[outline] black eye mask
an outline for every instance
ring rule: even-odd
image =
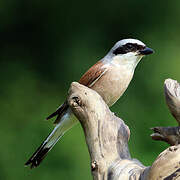
[[[119,47],[113,51],[113,54],[117,55],[120,54],[125,54],[129,52],[134,52],[142,50],[146,47],[142,45],[138,45],[137,43],[128,43],[124,45]]]

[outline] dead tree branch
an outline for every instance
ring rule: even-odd
[[[174,146],[169,148],[160,154],[156,160],[151,167],[146,167],[141,164],[138,160],[131,159],[128,147],[128,141],[130,137],[130,131],[127,125],[121,119],[117,117],[110,111],[108,107],[100,96],[94,91],[78,83],[75,82],[71,84],[69,92],[68,102],[73,112],[80,122],[83,128],[89,152],[91,159],[91,169],[92,175],[94,180],[144,180],[173,179],[174,177],[178,177],[180,169],[179,160],[180,162],[180,146]]]
[[[175,119],[177,121],[178,125],[177,127],[156,127],[151,129],[155,132],[151,135],[152,139],[157,140],[164,141],[171,145],[176,145],[180,144],[180,126],[179,128],[180,120],[180,84],[175,80],[170,79],[166,79],[164,83],[164,90],[166,103],[171,113]]]

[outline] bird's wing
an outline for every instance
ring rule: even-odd
[[[83,75],[79,81],[79,83],[88,87],[92,87],[95,82],[97,81],[106,73],[107,69],[101,61],[99,61],[94,65]]]
[[[94,83],[98,81],[107,71],[107,69],[101,61],[99,61],[94,65],[80,78],[79,83],[86,86],[90,88],[91,87],[92,87]],[[60,122],[61,118],[64,114],[68,108],[69,107],[67,103],[67,101],[65,101],[62,105],[57,108],[57,110],[46,118],[48,120],[54,117],[54,116],[58,116],[57,117],[54,123],[56,124]]]

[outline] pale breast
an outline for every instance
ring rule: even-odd
[[[120,98],[127,88],[132,78],[133,74],[134,73],[126,68],[127,67],[121,66],[116,66],[112,65],[108,67],[108,71],[94,84],[91,88],[99,93],[102,97],[108,106],[111,106]]]

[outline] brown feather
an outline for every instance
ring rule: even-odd
[[[104,64],[100,61],[99,61],[94,65],[80,78],[79,83],[88,87],[90,87],[93,83],[96,80],[105,72],[106,68],[103,67]]]

